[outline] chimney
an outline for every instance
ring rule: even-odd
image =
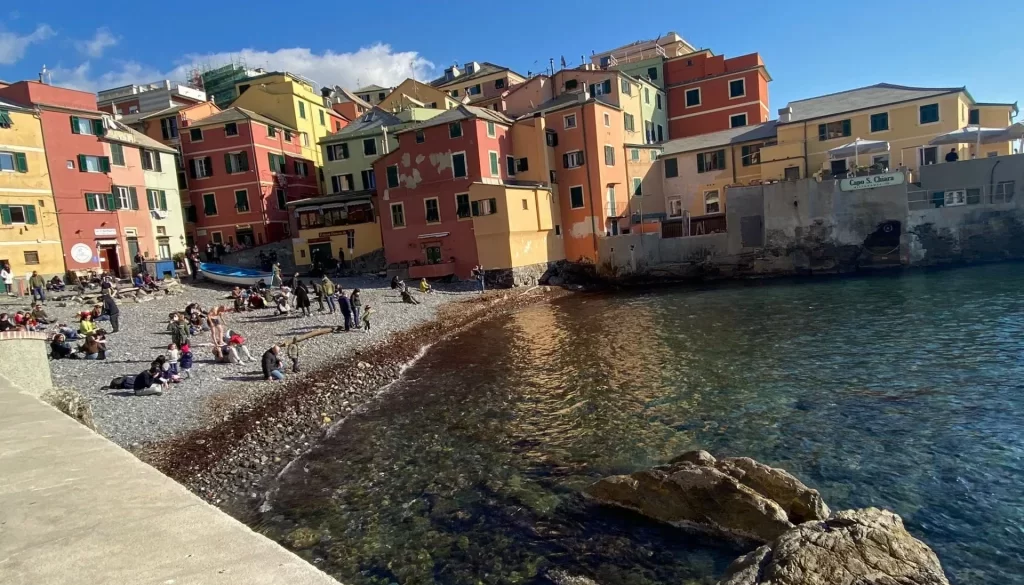
[[[779,118],[779,123],[789,123],[792,119],[793,109],[789,106],[778,110]]]

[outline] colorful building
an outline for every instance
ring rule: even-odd
[[[715,132],[732,128],[762,124],[770,118],[768,84],[771,79],[759,54],[755,53],[727,59],[708,50],[696,52],[666,59],[664,63],[664,82],[668,97],[669,136],[674,139]]]
[[[696,49],[675,32],[670,32],[655,39],[642,40],[591,56],[592,65],[604,69],[616,69],[635,78],[646,78],[659,87],[664,89],[664,60],[695,53]]]
[[[466,96],[473,101],[500,97],[507,90],[525,81],[524,77],[507,68],[492,63],[471,61],[467,63],[461,68],[457,65],[447,68],[442,76],[430,82],[430,85],[445,92],[452,97],[460,100]]]
[[[424,108],[445,110],[456,107],[462,103],[459,99],[452,98],[449,94],[428,84],[408,78],[391,91],[386,98],[377,104],[380,109],[389,112],[397,112],[412,108]]]
[[[187,106],[205,102],[207,97],[204,91],[179,83],[164,80],[159,82],[140,85],[129,85],[101,91],[97,95],[97,109],[111,114],[128,115],[164,110],[180,106]]]
[[[375,191],[353,191],[344,193],[289,202],[288,207],[292,223],[294,255],[296,265],[300,270],[311,269],[319,264],[324,267],[332,266],[335,262],[344,260],[347,266],[358,267],[366,265],[370,257],[383,255],[381,229],[374,203]]]
[[[154,257],[156,250],[147,210],[140,203],[138,195],[144,184],[141,168],[136,172],[128,163],[132,156],[130,150],[124,151],[124,159],[114,157],[118,149],[104,139],[114,119],[96,109],[96,94],[52,86],[34,81],[22,81],[0,89],[0,97],[35,106],[39,113],[55,206],[58,217],[65,263],[67,270],[99,269],[122,274],[129,274],[132,259],[138,251]]]
[[[386,260],[391,265],[405,267],[410,278],[455,276],[468,279],[477,264],[483,264],[496,279],[509,282],[537,278],[551,263],[563,259],[557,198],[549,182],[550,172],[543,119],[524,120],[522,128],[514,129],[512,120],[495,111],[462,105],[398,134],[399,148],[379,158],[374,165],[383,216],[381,223]],[[519,151],[513,146],[519,140]]]
[[[14,275],[19,279],[36,271],[47,276],[64,274],[65,268],[55,204],[51,188],[42,129],[38,114],[32,108],[1,98],[0,103],[0,262],[9,265]]]
[[[363,101],[373,106],[378,105],[385,100],[394,88],[387,88],[374,84],[359,88],[352,92]]]
[[[657,162],[662,152],[662,145],[638,144],[625,144],[624,149],[624,158],[626,166],[626,184],[629,194],[628,207],[630,219],[629,231],[658,232],[660,222],[667,216],[664,197],[662,191],[663,186]]]
[[[186,210],[187,228],[195,243],[204,247],[208,242],[241,243],[251,246],[280,241],[290,235],[286,205],[288,201],[319,195],[313,160],[304,155],[309,151],[301,145],[297,131],[281,122],[239,107],[231,107],[223,112],[191,122],[181,130],[181,144],[185,167],[189,176],[191,206]]]
[[[220,108],[227,108],[237,96],[236,84],[249,78],[263,74],[264,70],[257,68],[251,69],[240,63],[232,63],[200,72],[196,71],[193,76],[196,81],[195,85],[202,88],[210,99]]]
[[[325,87],[320,90],[326,104],[348,121],[354,120],[369,110],[374,106],[350,92],[339,86],[335,86],[332,88]]]

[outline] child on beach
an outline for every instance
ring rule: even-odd
[[[374,311],[370,305],[365,305],[363,309],[362,321],[363,327],[364,332],[370,332],[370,316]]]
[[[287,346],[286,355],[292,362],[292,369],[293,373],[297,373],[300,371],[299,366],[299,361],[301,353],[299,346],[297,337],[293,337],[292,341]]]
[[[190,377],[190,373],[193,363],[193,355],[187,342],[181,346],[181,354],[178,361],[183,377]]]

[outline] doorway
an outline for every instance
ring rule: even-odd
[[[332,258],[332,247],[330,242],[324,243],[309,244],[310,262],[314,269],[322,269],[328,267],[329,264]]]
[[[252,229],[236,230],[236,237],[237,243],[248,248],[255,246],[255,237]]]
[[[938,163],[938,147],[934,146],[929,147],[922,147],[920,150],[920,166],[933,165]]]
[[[129,257],[134,261],[139,252],[139,243],[137,238],[132,238],[127,238],[128,253]]]
[[[100,257],[102,265],[102,270],[116,275],[120,265],[119,257],[116,245],[100,245]]]
[[[442,254],[440,245],[433,245],[425,247],[425,252],[426,260],[427,264],[437,264],[441,263]]]

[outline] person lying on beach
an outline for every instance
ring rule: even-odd
[[[160,379],[160,373],[159,366],[153,363],[149,369],[142,372],[134,378],[133,389],[136,396],[157,396],[162,395],[167,386],[166,382]]]
[[[216,363],[235,364],[241,363],[237,354],[229,345],[214,345],[211,349]]]
[[[406,289],[401,291],[401,296],[404,303],[409,304],[420,304],[419,301],[414,298],[410,292]]]
[[[0,313],[0,331],[7,331],[16,330],[18,327],[9,317],[8,313]]]

